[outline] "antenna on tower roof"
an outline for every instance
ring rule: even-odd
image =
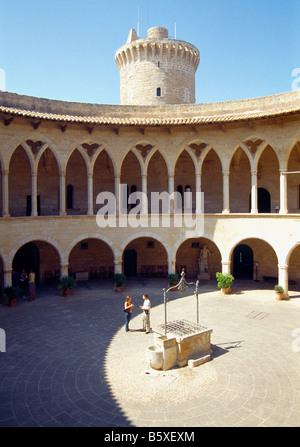
[[[175,23],[175,40],[176,38],[176,21]]]
[[[140,36],[140,5],[138,5],[138,17],[137,30],[137,34],[139,38]]]

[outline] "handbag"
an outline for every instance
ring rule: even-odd
[[[128,309],[123,309],[123,312],[128,313],[130,313]]]

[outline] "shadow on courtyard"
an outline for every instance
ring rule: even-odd
[[[30,302],[19,298],[16,308],[0,305],[0,316],[1,326],[6,332],[6,352],[0,353],[0,426],[5,427],[90,427],[123,427],[131,426],[112,396],[105,375],[104,367],[107,348],[114,335],[124,323],[120,309],[122,298],[112,291],[111,283],[101,286],[92,284],[87,287],[80,285],[68,299],[60,296],[55,285],[38,288],[36,301]]]
[[[127,282],[125,292],[120,294],[114,291],[112,281],[91,281],[74,289],[72,296],[67,298],[60,296],[55,285],[39,286],[37,292],[37,298],[33,303],[19,298],[16,308],[0,305],[0,323],[6,334],[6,352],[0,352],[0,427],[37,427],[128,427],[132,424],[124,414],[111,392],[110,384],[105,372],[105,366],[107,351],[114,336],[124,325],[123,303],[125,294],[132,294],[137,302],[145,292],[150,292],[152,307],[163,304],[163,288],[167,286],[164,279],[146,280]],[[214,358],[226,354],[229,350],[241,347],[243,340],[236,340],[212,346]],[[217,291],[215,281],[205,285],[205,291]],[[179,293],[169,293],[168,301],[176,300]],[[181,297],[192,294],[189,289]]]

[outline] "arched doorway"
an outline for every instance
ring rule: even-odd
[[[124,252],[124,261],[123,259],[124,265],[124,274],[128,277],[136,277],[137,275],[137,254],[136,250],[132,249],[126,249]]]
[[[87,206],[88,202],[87,197],[87,169],[85,161],[82,155],[78,149],[75,149],[70,156],[67,164],[66,173],[66,178],[67,192],[72,191],[72,200],[67,196],[67,215],[83,215],[87,214]],[[73,208],[69,208],[70,205]]]
[[[199,260],[202,248],[206,247],[207,253],[207,274],[205,279],[214,279],[217,272],[221,271],[221,254],[216,244],[207,238],[190,238],[181,243],[176,253],[176,272],[180,275],[183,269],[188,277],[196,279],[200,273],[199,264]]]
[[[39,250],[37,246],[34,242],[29,242],[22,246],[17,252],[13,260],[12,268],[13,270],[12,275],[12,281],[15,285],[18,281],[20,272],[24,269],[28,274],[32,268],[35,273],[36,277],[36,282],[39,283],[40,281],[40,255]]]
[[[150,237],[140,237],[130,242],[125,248],[123,255],[123,271],[125,275],[131,277],[135,276],[140,277],[166,277],[168,272],[168,257],[167,252],[162,243],[155,239]]]
[[[232,249],[231,259],[232,271],[233,276],[237,279],[241,279],[263,281],[277,281],[278,271],[278,258],[275,250],[268,242],[263,239],[257,238],[248,238],[243,240],[242,240],[234,247]]]
[[[240,244],[235,247],[233,255],[233,276],[237,279],[244,279],[253,280],[253,251],[251,247],[246,244]]]
[[[12,265],[13,272],[12,280],[14,284],[19,280],[20,272],[24,269],[28,274],[32,268],[35,274],[36,284],[58,282],[60,275],[60,264],[59,255],[55,247],[46,241],[36,240],[37,241],[32,241],[25,244],[18,250],[14,257]]]
[[[76,277],[76,273],[84,272],[88,272],[89,279],[94,279],[101,278],[99,279],[111,278],[114,273],[114,257],[112,249],[107,243],[100,239],[93,238],[89,238],[80,241],[74,246],[69,255],[69,275]]]
[[[269,191],[264,188],[259,188],[257,189],[258,207],[258,212],[261,213],[270,213],[271,211],[271,197]]]

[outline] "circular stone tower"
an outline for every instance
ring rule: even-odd
[[[198,49],[194,46],[184,41],[168,38],[168,29],[160,27],[153,27],[148,30],[148,34],[146,39],[140,39],[134,29],[130,31],[127,42],[124,46],[117,50],[115,57],[116,64],[120,73],[120,103],[123,105],[149,105],[172,104],[186,104],[195,103],[195,75],[200,59],[200,54]]]

